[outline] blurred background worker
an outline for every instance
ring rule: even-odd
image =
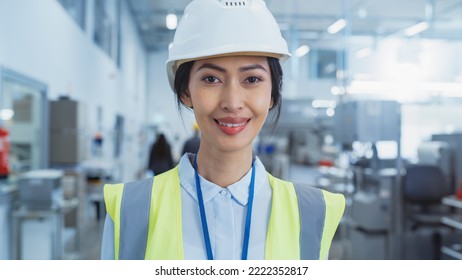
[[[152,145],[149,157],[148,167],[148,171],[152,172],[153,175],[157,175],[162,173],[172,168],[173,166],[173,161],[170,144],[168,142],[164,134],[160,133],[158,136],[156,141]]]
[[[200,134],[199,126],[195,122],[193,126],[194,134],[194,135],[188,139],[187,140],[184,145],[183,147],[182,154],[189,153],[197,154],[200,144],[200,137],[199,132]]]

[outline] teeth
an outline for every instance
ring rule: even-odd
[[[232,128],[236,127],[239,127],[245,125],[245,123],[236,124],[232,123],[223,123],[219,122],[219,123],[221,126],[230,127],[234,127]]]

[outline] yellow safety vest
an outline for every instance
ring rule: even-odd
[[[114,241],[115,259],[161,259],[165,260],[184,259],[182,230],[181,191],[178,173],[178,166],[171,170],[159,175],[154,178],[127,184],[121,184],[105,185],[104,190],[104,197],[107,211],[114,222]],[[343,195],[332,193],[312,187],[296,187],[291,183],[274,177],[268,173],[269,181],[272,188],[272,205],[265,246],[265,259],[287,260],[292,259],[326,259],[336,230],[339,224],[345,208],[345,200]]]

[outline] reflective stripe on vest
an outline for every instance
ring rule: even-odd
[[[184,259],[182,231],[181,202],[181,192],[178,174],[178,167],[155,177],[154,182],[150,179],[128,184],[106,185],[104,189],[106,206],[109,214],[114,222],[115,259]],[[331,242],[343,213],[345,202],[343,195],[334,194],[311,187],[296,187],[291,183],[276,178],[268,174],[273,193],[272,198],[272,206],[265,247],[265,259],[323,259],[327,258]]]

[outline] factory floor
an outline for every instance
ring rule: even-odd
[[[100,259],[101,239],[102,234],[104,225],[104,219],[97,220],[95,216],[94,219],[88,222],[86,226],[82,230],[80,241],[80,252],[75,259],[90,260],[96,260]],[[72,244],[68,244],[67,248],[72,248]]]

